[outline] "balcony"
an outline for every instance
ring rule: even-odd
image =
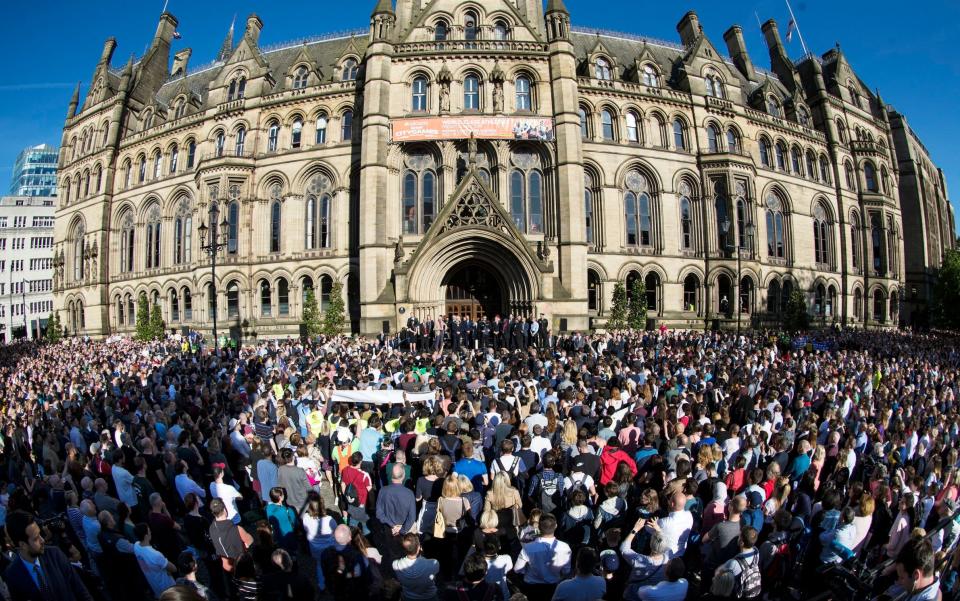
[[[528,41],[502,40],[445,40],[441,41],[427,41],[398,44],[394,47],[395,55],[409,55],[423,53],[497,52],[542,53],[547,52],[547,45],[538,42]]]
[[[871,155],[881,157],[886,155],[886,149],[877,142],[870,140],[849,140],[849,146],[852,152],[856,155]]]
[[[711,96],[706,96],[706,105],[711,108],[724,112],[734,114],[734,105],[732,101]]]
[[[220,153],[214,152],[200,156],[197,161],[197,171],[206,170],[222,167],[236,167],[252,169],[255,163],[255,153],[253,149],[244,149],[239,152],[234,148],[228,149],[224,148]]]
[[[222,115],[232,112],[242,110],[244,106],[244,98],[240,98],[217,105],[216,112],[217,116]]]

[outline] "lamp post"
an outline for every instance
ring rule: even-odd
[[[209,213],[210,225],[209,229],[202,221],[198,229],[200,237],[200,250],[208,254],[211,259],[211,285],[213,292],[213,335],[215,347],[215,353],[218,353],[217,314],[216,266],[217,254],[228,246],[229,223],[225,214],[222,222],[217,225],[217,218],[219,211],[216,202],[211,202]],[[206,241],[208,230],[210,234],[210,243]]]
[[[742,306],[740,301],[742,281],[742,275],[741,252],[743,241],[737,240],[735,245],[737,264],[737,279],[736,286],[737,292],[736,319],[737,335],[739,336],[741,332],[741,318]],[[748,244],[752,245],[753,236],[755,227],[753,223],[748,223],[745,227],[745,237]],[[727,216],[721,223],[721,227],[726,241],[729,241],[728,233],[731,223]]]

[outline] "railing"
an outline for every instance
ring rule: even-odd
[[[196,162],[196,169],[199,170],[206,163],[228,159],[239,159],[252,160],[256,157],[254,149],[244,149],[238,153],[235,148],[225,148],[218,153],[216,151],[204,154],[199,156]]]
[[[475,51],[480,52],[489,51],[540,52],[546,52],[548,46],[539,42],[507,40],[444,40],[440,41],[424,41],[399,44],[395,46],[395,53],[399,55],[427,52],[452,52]]]
[[[220,114],[236,110],[242,109],[244,105],[244,98],[241,97],[237,99],[222,103],[217,106],[216,113]]]
[[[577,26],[571,26],[570,31],[576,34],[597,35],[634,41],[644,42],[680,51],[684,51],[685,47],[681,44],[656,38],[649,37],[606,29]]]
[[[731,111],[731,113],[734,109],[734,105],[732,101],[711,96],[706,96],[706,102],[707,106],[714,107],[722,110]]]
[[[885,150],[878,142],[869,140],[849,140],[849,148],[856,154],[861,153],[884,154]]]

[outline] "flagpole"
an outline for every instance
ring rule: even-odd
[[[801,32],[799,26],[799,24],[794,14],[789,0],[785,0],[787,6],[792,20],[797,30],[798,36],[804,51],[804,55],[809,54],[808,50]]]

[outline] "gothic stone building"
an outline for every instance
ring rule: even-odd
[[[555,330],[602,327],[611,311],[614,283],[643,280],[651,318],[679,327],[775,324],[793,290],[802,292],[815,319],[862,327],[889,327],[905,316],[904,301],[921,308],[941,254],[953,244],[954,223],[943,178],[904,119],[861,82],[839,48],[790,61],[773,20],[763,25],[772,69],[754,65],[737,25],[724,34],[728,58],[707,38],[692,11],[679,20],[679,43],[575,28],[561,0],[493,0],[379,0],[363,33],[313,38],[267,49],[258,45],[263,22],[253,14],[236,44],[232,28],[214,64],[190,67],[190,49],[172,50],[178,20],[165,12],[146,54],[118,69],[110,64],[117,43],[107,40],[83,102],[77,90],[70,104],[62,141],[56,235],[56,306],[71,331],[98,336],[133,330],[138,297],[160,304],[167,325],[209,330],[213,319],[263,337],[296,334],[308,288],[326,305],[336,282],[340,282],[354,332],[394,330],[412,315],[533,313],[549,316]],[[212,239],[222,244],[214,279],[204,247]]]

